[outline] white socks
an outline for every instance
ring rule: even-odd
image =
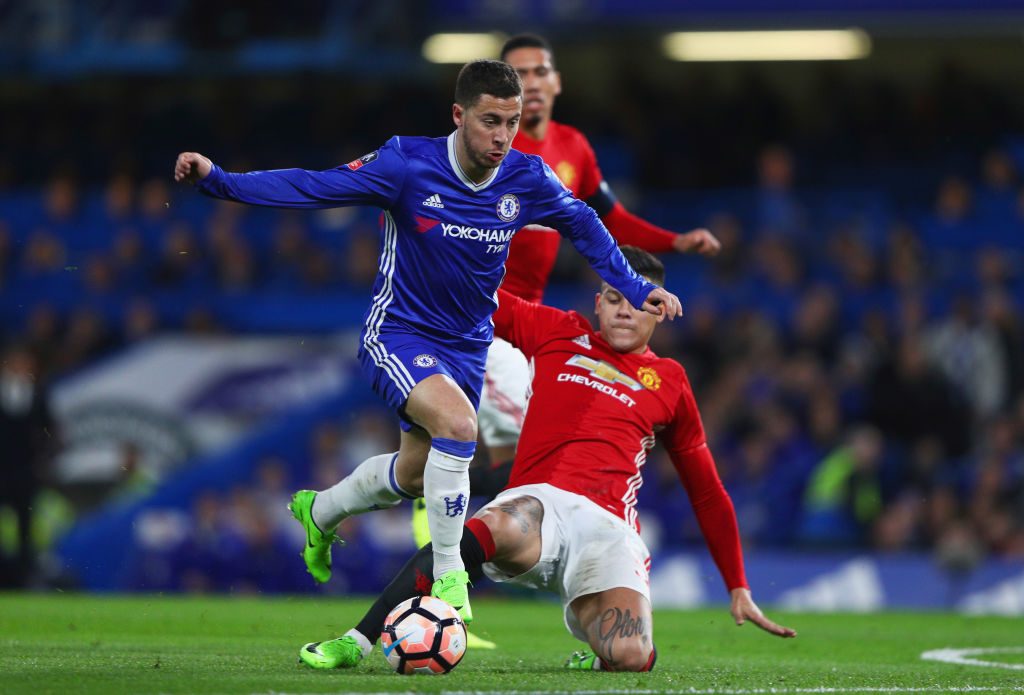
[[[460,547],[469,499],[470,490],[468,469],[475,449],[475,442],[468,443],[434,437],[424,473],[424,498],[427,506],[428,522],[433,548],[434,565],[433,570],[434,579],[439,578],[448,571],[464,569]]]
[[[356,629],[354,628],[346,632],[344,636],[349,636],[353,637],[362,649],[362,654],[364,659],[371,653],[373,646],[369,639]]]
[[[341,521],[350,516],[397,505],[403,499],[414,499],[399,487],[394,476],[394,463],[397,457],[395,453],[374,456],[364,461],[348,476],[332,487],[317,494],[312,509],[312,517],[318,528],[325,533],[333,531]]]

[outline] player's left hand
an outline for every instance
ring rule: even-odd
[[[721,251],[721,243],[708,229],[700,228],[684,233],[678,234],[673,241],[673,249],[680,253],[697,253],[704,256],[713,257]]]
[[[741,627],[747,619],[770,634],[785,638],[792,638],[798,636],[795,630],[777,624],[766,617],[752,599],[750,591],[744,588],[732,589],[730,611],[737,625]]]
[[[649,293],[646,300],[641,307],[644,311],[657,315],[659,323],[666,318],[673,320],[677,316],[681,316],[683,312],[680,301],[675,295],[660,287],[657,287]]]

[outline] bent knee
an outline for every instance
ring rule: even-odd
[[[477,438],[477,419],[474,412],[449,415],[441,419],[437,426],[437,432],[431,432],[432,437],[439,437],[464,442],[475,442]]]
[[[653,647],[650,643],[643,640],[617,641],[611,654],[599,652],[602,662],[607,670],[612,671],[635,672],[649,671],[653,665]]]
[[[543,504],[536,498],[528,496],[497,500],[476,514],[487,526],[491,533],[497,550],[492,560],[501,570],[513,575],[527,571],[539,561],[541,546],[541,528],[544,512]]]
[[[496,500],[483,509],[478,515],[483,519],[495,537],[506,537],[515,538],[528,535],[539,534],[544,514],[543,504],[535,497],[524,495]]]

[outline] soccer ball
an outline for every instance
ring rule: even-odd
[[[400,603],[387,617],[381,637],[382,652],[393,669],[400,674],[444,674],[452,670],[463,658],[467,645],[466,629],[457,611],[446,602],[430,596],[418,596]]]

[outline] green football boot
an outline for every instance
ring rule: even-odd
[[[476,650],[495,650],[498,646],[495,642],[488,640],[474,633],[467,630],[467,649]]]
[[[465,624],[472,622],[473,616],[468,596],[469,574],[463,570],[452,570],[447,572],[434,582],[432,589],[432,596],[441,599],[456,609]]]
[[[313,520],[311,511],[317,492],[310,490],[300,490],[292,495],[292,500],[288,507],[294,516],[304,527],[307,539],[302,554],[308,571],[317,583],[325,583],[331,578],[331,545],[336,542],[344,546],[344,541],[339,538],[332,532],[324,534],[317,526]]]
[[[600,660],[593,652],[586,650],[574,652],[565,663],[565,668],[572,670],[600,670]]]
[[[317,669],[351,668],[357,666],[365,657],[362,649],[354,637],[350,636],[344,636],[339,638],[321,642],[308,643],[300,651],[299,658],[300,662],[312,668]]]

